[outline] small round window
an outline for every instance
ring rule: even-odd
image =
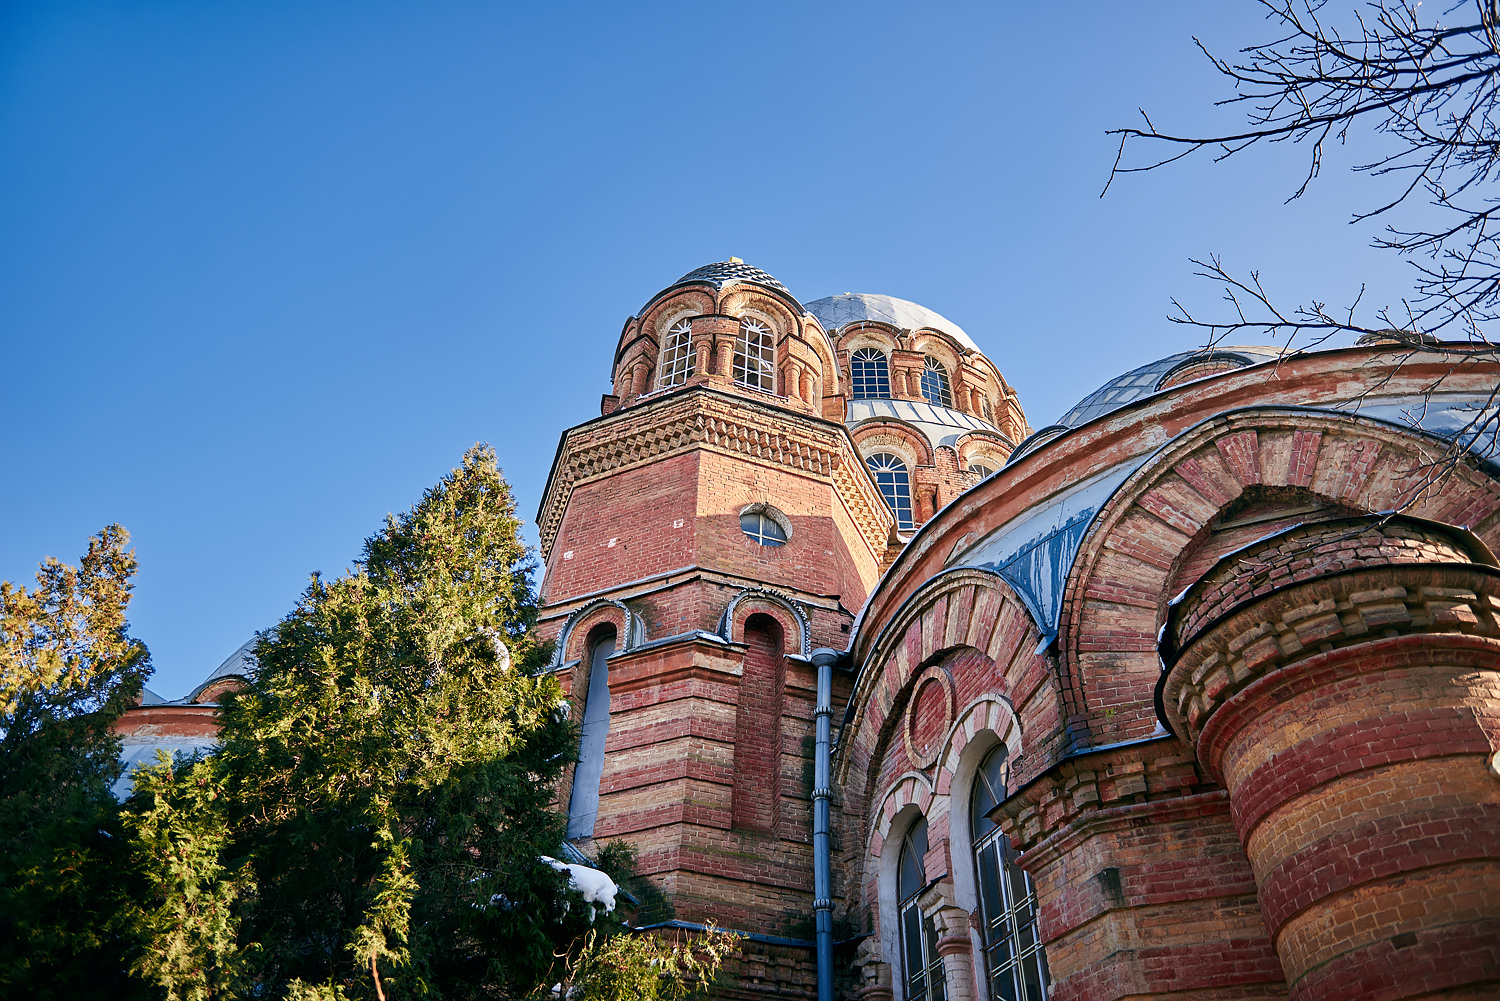
[[[781,546],[787,542],[790,534],[789,528],[784,522],[784,517],[776,517],[780,514],[763,505],[757,505],[744,511],[740,517],[741,530],[748,538],[762,546]]]

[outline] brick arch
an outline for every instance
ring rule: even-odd
[[[919,588],[877,635],[858,674],[840,731],[835,781],[847,788],[852,768],[871,766],[880,738],[894,712],[899,711],[903,692],[916,675],[947,652],[968,648],[989,659],[1007,676],[1029,670],[1046,672],[1035,650],[1041,635],[1024,606],[1003,580],[983,570],[956,568],[937,575]],[[1048,719],[1040,729],[1053,729],[1057,721]]]
[[[826,396],[839,394],[844,391],[844,378],[839,366],[830,338],[817,319],[810,314],[804,314],[800,326],[800,337],[809,347],[818,360],[821,371],[822,395]]]
[[[934,790],[941,795],[950,795],[966,748],[981,733],[990,732],[1007,746],[1013,761],[1020,758],[1022,751],[1020,721],[1009,699],[997,693],[987,693],[972,700],[959,714],[949,733],[939,761]]]
[[[590,632],[595,626],[607,622],[615,626],[620,651],[632,650],[645,640],[644,622],[621,602],[609,599],[599,599],[584,606],[571,614],[557,637],[552,667],[557,668],[580,659],[586,652],[583,648]]]
[[[912,472],[919,466],[935,466],[935,451],[926,436],[915,427],[900,419],[882,417],[863,422],[853,429],[852,433],[862,459],[870,453],[887,450],[905,453],[901,456],[912,463]]]
[[[694,315],[712,314],[716,311],[714,297],[702,288],[685,288],[676,292],[662,296],[648,305],[646,310],[639,316],[640,332],[658,338],[663,328],[663,321],[667,315],[674,315],[685,310]]]
[[[781,299],[754,286],[734,285],[721,293],[716,312],[737,318],[747,314],[760,314],[773,322],[776,332],[776,340],[779,356],[782,343],[789,337],[796,336],[801,328],[800,317]]]
[[[947,371],[951,389],[957,385],[965,351],[951,335],[931,328],[925,328],[914,332],[912,336],[913,348],[925,356],[929,355],[941,363]]]
[[[807,617],[789,596],[765,588],[751,588],[740,592],[729,602],[720,618],[717,631],[721,637],[732,642],[743,642],[746,619],[757,613],[768,614],[779,622],[785,636],[792,638],[798,652],[803,656],[811,656],[811,632]]]
[[[881,798],[877,808],[872,813],[865,840],[868,857],[877,858],[897,816],[906,806],[914,804],[923,816],[927,816],[934,797],[931,780],[920,771],[912,771],[903,774],[895,781]]]
[[[1292,488],[1335,509],[1364,513],[1405,508],[1407,514],[1442,523],[1468,526],[1493,549],[1500,536],[1500,484],[1462,463],[1437,490],[1422,469],[1445,448],[1437,439],[1372,419],[1324,411],[1258,408],[1218,415],[1181,434],[1127,479],[1099,512],[1084,539],[1065,588],[1060,631],[1072,686],[1066,694],[1069,721],[1099,744],[1153,733],[1157,724],[1152,695],[1159,673],[1155,645],[1174,569],[1185,552],[1247,489]]]

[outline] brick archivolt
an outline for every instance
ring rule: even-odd
[[[1163,619],[1174,566],[1195,539],[1251,485],[1300,488],[1334,506],[1369,512],[1396,510],[1441,523],[1468,526],[1492,548],[1500,541],[1500,485],[1464,463],[1452,468],[1438,484],[1431,463],[1444,446],[1426,437],[1354,415],[1266,409],[1240,411],[1215,417],[1180,435],[1122,484],[1095,519],[1081,547],[1065,588],[1060,633],[1074,686],[1067,696],[1073,724],[1091,730],[1096,743],[1146,736],[1156,724],[1150,693],[1159,674],[1155,636]],[[1097,710],[1105,703],[1122,711],[1107,720]]]
[[[728,400],[707,392],[688,390],[621,412],[609,419],[567,433],[538,518],[543,558],[548,558],[574,486],[696,449],[706,449],[831,480],[859,530],[874,552],[883,552],[893,518],[843,430],[789,419],[787,414],[739,399]]]
[[[857,676],[834,762],[835,783],[845,788],[858,781],[851,773],[858,768],[878,767],[875,758],[881,737],[893,714],[905,705],[902,694],[917,675],[947,652],[963,648],[973,649],[995,663],[1011,682],[1009,694],[1022,705],[1028,697],[1046,697],[1014,683],[1015,677],[1038,657],[1034,652],[1040,635],[1027,612],[1002,580],[986,572],[965,568],[942,573],[918,590],[893,620],[881,630]]]

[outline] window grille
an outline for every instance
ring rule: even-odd
[[[752,318],[742,318],[736,343],[733,363],[735,383],[774,393],[774,363],[775,351],[772,332],[763,322]]]
[[[981,764],[971,795],[971,829],[979,886],[985,966],[992,998],[998,1001],[1046,1001],[1050,978],[1037,927],[1037,897],[1031,878],[1015,864],[1015,853],[1008,839],[987,814],[1006,798],[1009,775],[1008,750],[1003,743],[990,752]]]
[[[851,379],[853,399],[867,399],[872,398],[887,399],[891,398],[889,366],[886,356],[876,348],[867,347],[856,350],[851,357]]]
[[[661,350],[661,358],[658,384],[658,388],[668,388],[682,384],[694,374],[694,356],[691,343],[691,322],[685,318],[676,322],[667,330],[666,337]]]
[[[897,890],[906,1001],[946,1001],[946,987],[941,958],[936,949],[937,934],[931,918],[921,912],[917,899],[926,884],[923,860],[928,848],[926,818],[919,818],[908,830],[902,841],[898,865]]]
[[[875,481],[896,519],[898,530],[909,531],[914,529],[912,514],[909,472],[901,457],[888,453],[876,453],[866,458],[867,466],[872,471]]]
[[[922,396],[930,403],[952,409],[953,405],[948,373],[941,363],[929,356],[925,358],[920,384]]]
[[[741,531],[748,537],[762,546],[782,546],[787,540],[787,533],[781,526],[763,511],[749,511],[740,516]]]

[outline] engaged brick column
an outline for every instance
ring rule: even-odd
[[[1392,999],[1500,985],[1500,782],[1490,765],[1500,737],[1500,575],[1462,535],[1410,520],[1354,519],[1299,527],[1227,557],[1188,591],[1169,616],[1163,706],[1176,733],[1192,741],[1201,764],[1230,791],[1231,814],[1255,876],[1262,912],[1295,999]]]
[[[975,1001],[975,981],[971,942],[969,936],[969,913],[956,904],[951,880],[944,880],[928,888],[918,900],[923,912],[933,918],[934,927],[938,934],[936,949],[942,960],[947,1001]]]

